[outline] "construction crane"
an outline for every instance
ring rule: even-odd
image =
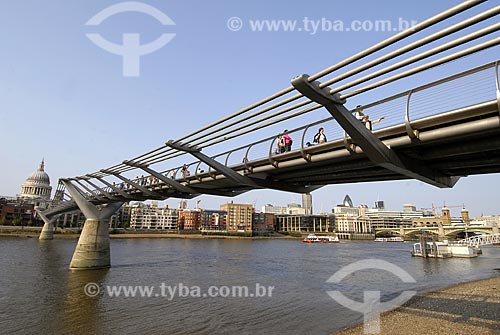
[[[465,204],[457,205],[446,205],[446,203],[443,204],[443,206],[435,206],[433,202],[432,204],[432,207],[428,208],[420,208],[422,211],[427,210],[432,210],[432,214],[435,216],[437,216],[437,212],[436,211],[437,209],[448,208],[461,208],[465,209]]]

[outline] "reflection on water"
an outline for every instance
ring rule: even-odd
[[[209,240],[137,239],[112,241],[112,269],[69,272],[68,266],[76,244],[75,240],[40,241],[33,239],[0,238],[0,268],[2,272],[0,279],[0,333],[37,334],[207,334],[227,333],[248,334],[283,333],[292,334],[328,334],[362,320],[362,316],[339,305],[327,295],[325,291],[336,290],[353,299],[362,300],[364,290],[382,290],[382,299],[388,300],[405,290],[424,291],[495,274],[500,254],[500,247],[484,248],[484,254],[475,259],[424,259],[410,257],[411,243],[388,244],[368,242],[351,242],[332,245],[308,245],[295,240]],[[257,284],[275,287],[272,297],[256,298],[210,298],[176,297],[173,301],[160,296],[144,298],[111,297],[105,293],[109,285],[144,285],[158,287],[162,284],[173,285],[199,286],[204,292],[211,286],[245,285],[252,289]],[[327,283],[328,278],[344,266],[356,261],[370,258],[383,259],[403,268],[417,280],[415,284],[402,283],[394,276],[383,271],[374,270],[354,272],[338,284]],[[84,288],[89,283],[96,283],[103,291],[95,298],[85,296]]]
[[[95,283],[100,287],[104,286],[105,278],[110,269],[98,269],[100,270],[82,271],[69,271],[67,280],[63,308],[63,317],[62,328],[74,334],[92,334],[107,333],[99,321],[100,317],[105,311],[101,309],[99,296],[94,297],[90,297],[85,294],[84,288],[89,283]]]

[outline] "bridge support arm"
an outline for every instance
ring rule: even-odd
[[[257,186],[252,179],[246,176],[240,174],[211,158],[202,153],[200,148],[194,147],[189,147],[188,145],[178,142],[177,143],[171,140],[166,143],[167,146],[180,151],[189,153],[212,168],[224,175],[225,177],[230,179],[242,185]]]
[[[340,125],[350,136],[372,162],[377,165],[405,176],[419,180],[441,188],[446,188],[453,187],[459,178],[444,175],[438,171],[428,167],[419,161],[395,152],[389,148],[358,120],[350,112],[344,105],[345,100],[341,100],[339,94],[331,95],[328,87],[320,88],[318,82],[309,82],[308,75],[304,74],[293,79],[292,84],[294,88],[307,98],[324,106]]]
[[[111,200],[119,200],[117,197],[113,196],[109,193],[102,189],[102,187],[100,187],[89,180],[89,177],[79,177],[81,178],[87,183],[93,187],[106,197]]]
[[[150,168],[146,165],[141,164],[130,161],[123,161],[123,164],[139,168],[153,176],[162,181],[166,184],[170,186],[178,192],[188,194],[191,198],[191,196],[200,194],[192,188],[184,185],[172,179],[167,177],[156,171]]]
[[[114,175],[114,176],[127,183],[131,185],[135,188],[139,190],[143,193],[154,198],[160,198],[161,200],[162,196],[161,195],[155,192],[151,191],[144,187],[124,177],[119,174],[104,170],[101,170],[101,172]]]
[[[94,196],[97,200],[104,201],[104,200],[98,193],[91,189],[81,182],[76,177],[75,179],[71,179],[73,180],[87,191]]]
[[[84,197],[79,189],[68,180],[62,180],[62,182],[72,197],[72,198],[76,203],[78,207],[86,218],[94,220],[99,220],[100,214],[98,208]]]
[[[125,192],[121,190],[117,187],[108,182],[102,178],[100,177],[89,175],[87,176],[92,177],[100,181],[100,182],[114,190],[117,194],[119,194],[126,199],[133,199],[133,197]]]

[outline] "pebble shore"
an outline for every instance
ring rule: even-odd
[[[440,290],[415,296],[402,306],[394,310],[383,313],[380,319],[380,335],[408,335],[412,334],[425,335],[445,334],[477,335],[500,334],[500,276],[492,278],[456,285]],[[336,333],[338,335],[345,335],[364,334],[364,328],[362,324]]]

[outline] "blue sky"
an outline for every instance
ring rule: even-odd
[[[165,13],[175,22],[175,26],[162,26],[154,19],[141,13],[123,13],[109,18],[97,27],[85,26],[88,20],[103,9],[120,1],[71,0],[35,1],[0,1],[0,39],[3,43],[0,58],[0,137],[2,144],[0,174],[0,195],[16,195],[27,176],[36,168],[43,156],[54,188],[58,178],[80,175],[108,167],[159,146],[167,140],[177,138],[235,111],[288,86],[292,77],[301,73],[315,73],[388,37],[395,32],[253,32],[249,26],[249,20],[265,19],[318,20],[324,19],[349,21],[356,20],[402,19],[421,21],[456,4],[461,1],[417,1],[369,0],[296,2],[286,1],[143,1]],[[414,181],[407,181],[328,186],[313,193],[315,211],[328,211],[348,193],[356,204],[365,203],[371,206],[376,199],[385,200],[388,208],[399,209],[405,203],[414,203],[419,207],[429,207],[433,204],[465,204],[473,215],[500,214],[496,193],[500,185],[500,175],[464,177],[453,189],[439,189]],[[152,41],[164,32],[177,34],[174,39],[158,51],[140,58],[140,77],[123,77],[121,58],[97,47],[84,34],[99,33],[108,40],[120,44],[122,33],[140,33],[143,44]],[[355,105],[379,99],[388,94],[406,90],[417,82],[422,83],[498,59],[498,47],[486,52],[421,75],[386,92],[381,91],[348,103]],[[233,199],[237,202],[255,203],[258,208],[267,203],[283,205],[293,200],[300,201],[300,195],[274,191],[253,191]],[[199,198],[203,208],[215,208],[229,199],[204,196]],[[232,17],[240,17],[243,23],[242,29],[235,32],[227,28],[227,20]],[[489,3],[473,9],[469,13],[476,13],[493,5]],[[473,14],[466,14],[450,20],[450,24]],[[178,200],[167,200],[174,207]]]

